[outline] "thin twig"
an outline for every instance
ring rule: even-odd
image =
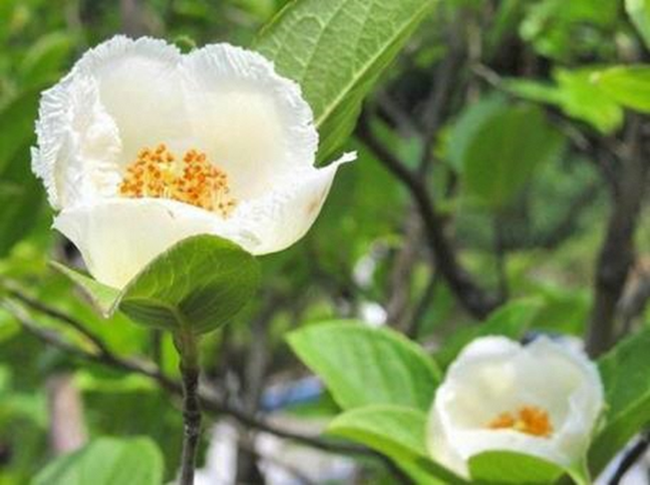
[[[258,460],[262,460],[274,466],[279,467],[291,475],[302,485],[316,485],[316,483],[296,466],[291,465],[282,461],[278,457],[262,453],[257,449],[249,444],[246,440],[240,440],[238,443],[238,447],[253,456]]]
[[[507,268],[507,254],[505,249],[503,233],[503,216],[497,212],[493,220],[494,250],[496,275],[498,280],[498,285],[500,296],[504,300],[508,298],[509,290]]]
[[[24,329],[46,344],[57,348],[75,357],[109,367],[138,374],[154,380],[162,389],[176,396],[182,396],[182,385],[164,374],[153,364],[125,358],[108,351],[91,352],[78,347],[65,340],[56,332],[44,328],[33,321],[28,314],[17,305],[6,299],[0,306],[13,316]],[[346,454],[376,458],[381,456],[367,448],[324,439],[317,437],[298,433],[272,425],[220,400],[218,396],[201,386],[199,390],[199,397],[201,406],[205,411],[215,415],[229,415],[246,426],[314,448],[333,453]],[[69,319],[59,319],[63,323],[69,323]]]
[[[428,282],[419,299],[412,314],[406,334],[410,339],[417,339],[420,335],[420,327],[427,310],[433,302],[434,294],[437,286],[440,281],[440,277],[439,272],[435,271],[430,274]]]
[[[362,116],[357,129],[358,136],[375,155],[379,161],[405,185],[414,200],[421,215],[426,236],[437,267],[448,283],[450,287],[461,303],[470,313],[479,318],[484,318],[499,304],[499,300],[479,287],[461,265],[455,253],[444,232],[444,221],[435,208],[434,201],[422,179],[409,169],[375,136],[365,116]]]
[[[606,233],[598,257],[594,290],[594,305],[591,313],[586,342],[589,354],[594,357],[606,351],[612,344],[616,335],[616,311],[635,258],[635,243],[634,239],[646,190],[646,178],[650,172],[650,164],[643,151],[641,121],[638,117],[631,117],[626,134],[626,153],[621,165],[621,170],[617,177],[619,190],[612,198],[613,206],[607,225]]]
[[[451,98],[451,93],[464,56],[464,49],[459,30],[458,22],[454,22],[450,27],[449,51],[447,56],[433,72],[432,83],[432,88],[425,102],[422,117],[422,152],[417,172],[422,177],[426,176],[433,161],[433,149],[439,129],[442,123]]]
[[[3,284],[8,290],[8,294],[33,309],[43,314],[63,322],[74,329],[81,334],[97,347],[97,349],[105,353],[110,353],[110,351],[102,339],[87,329],[87,327],[78,320],[67,314],[55,308],[45,304],[38,300],[22,292],[12,284],[8,282],[3,282]]]
[[[181,460],[180,485],[193,485],[198,447],[201,428],[201,408],[198,394],[200,369],[198,359],[197,340],[191,329],[187,331],[180,331],[175,336],[176,346],[180,356],[179,370],[182,378],[183,400],[183,417],[184,427]]]

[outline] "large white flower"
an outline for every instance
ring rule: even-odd
[[[59,212],[53,225],[79,248],[91,274],[104,283],[120,289],[149,261],[180,239],[199,233],[215,234],[232,240],[256,255],[282,250],[301,238],[317,218],[339,164],[354,159],[353,153],[322,169],[313,167],[318,141],[312,113],[297,84],[276,74],[272,63],[256,53],[226,44],[210,45],[183,56],[176,47],[150,38],[132,40],[120,35],[87,52],[61,82],[43,94],[37,125],[38,147],[32,150],[33,171],[44,181],[51,205]]]
[[[583,353],[542,337],[525,346],[503,337],[483,337],[469,344],[450,367],[443,383],[437,391],[429,419],[427,434],[428,446],[433,459],[460,475],[469,478],[467,461],[473,456],[486,451],[511,451],[532,455],[565,467],[577,466],[584,455],[595,425],[604,405],[603,388],[597,368]]]

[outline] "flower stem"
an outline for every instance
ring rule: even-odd
[[[197,451],[199,442],[201,421],[201,413],[198,394],[199,375],[200,371],[198,361],[197,343],[196,338],[190,331],[177,335],[176,343],[181,359],[179,368],[182,376],[183,398],[183,410],[184,430],[181,463],[180,485],[193,485]]]

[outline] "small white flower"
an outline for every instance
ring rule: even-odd
[[[468,461],[471,457],[486,451],[509,451],[527,454],[567,467],[576,466],[586,452],[595,425],[604,405],[603,388],[597,368],[582,352],[567,348],[544,337],[539,338],[525,346],[503,337],[485,337],[474,341],[466,347],[450,367],[443,383],[437,391],[430,414],[427,433],[428,447],[433,459],[465,478],[469,478]]]
[[[176,47],[150,38],[132,40],[120,35],[87,52],[61,82],[43,94],[37,125],[38,147],[32,150],[32,170],[44,181],[51,205],[59,212],[53,225],[79,248],[91,274],[101,282],[121,289],[151,259],[183,238],[200,233],[215,234],[232,240],[256,255],[283,250],[302,237],[317,217],[339,165],[356,157],[350,153],[321,170],[314,167],[318,138],[311,111],[297,84],[276,74],[272,63],[256,53],[226,44],[210,45],[183,56]]]

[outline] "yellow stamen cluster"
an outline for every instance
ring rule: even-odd
[[[145,148],[139,152],[136,159],[127,166],[123,180],[119,187],[119,192],[122,197],[138,198],[147,197],[172,199],[219,213],[224,217],[228,217],[236,205],[236,200],[230,196],[227,174],[209,162],[205,154],[194,149],[187,151],[179,161],[163,143],[153,149]]]
[[[510,429],[531,435],[541,437],[549,437],[553,432],[553,428],[548,413],[543,409],[533,406],[523,406],[515,413],[506,412],[499,415],[486,425],[490,429]]]

